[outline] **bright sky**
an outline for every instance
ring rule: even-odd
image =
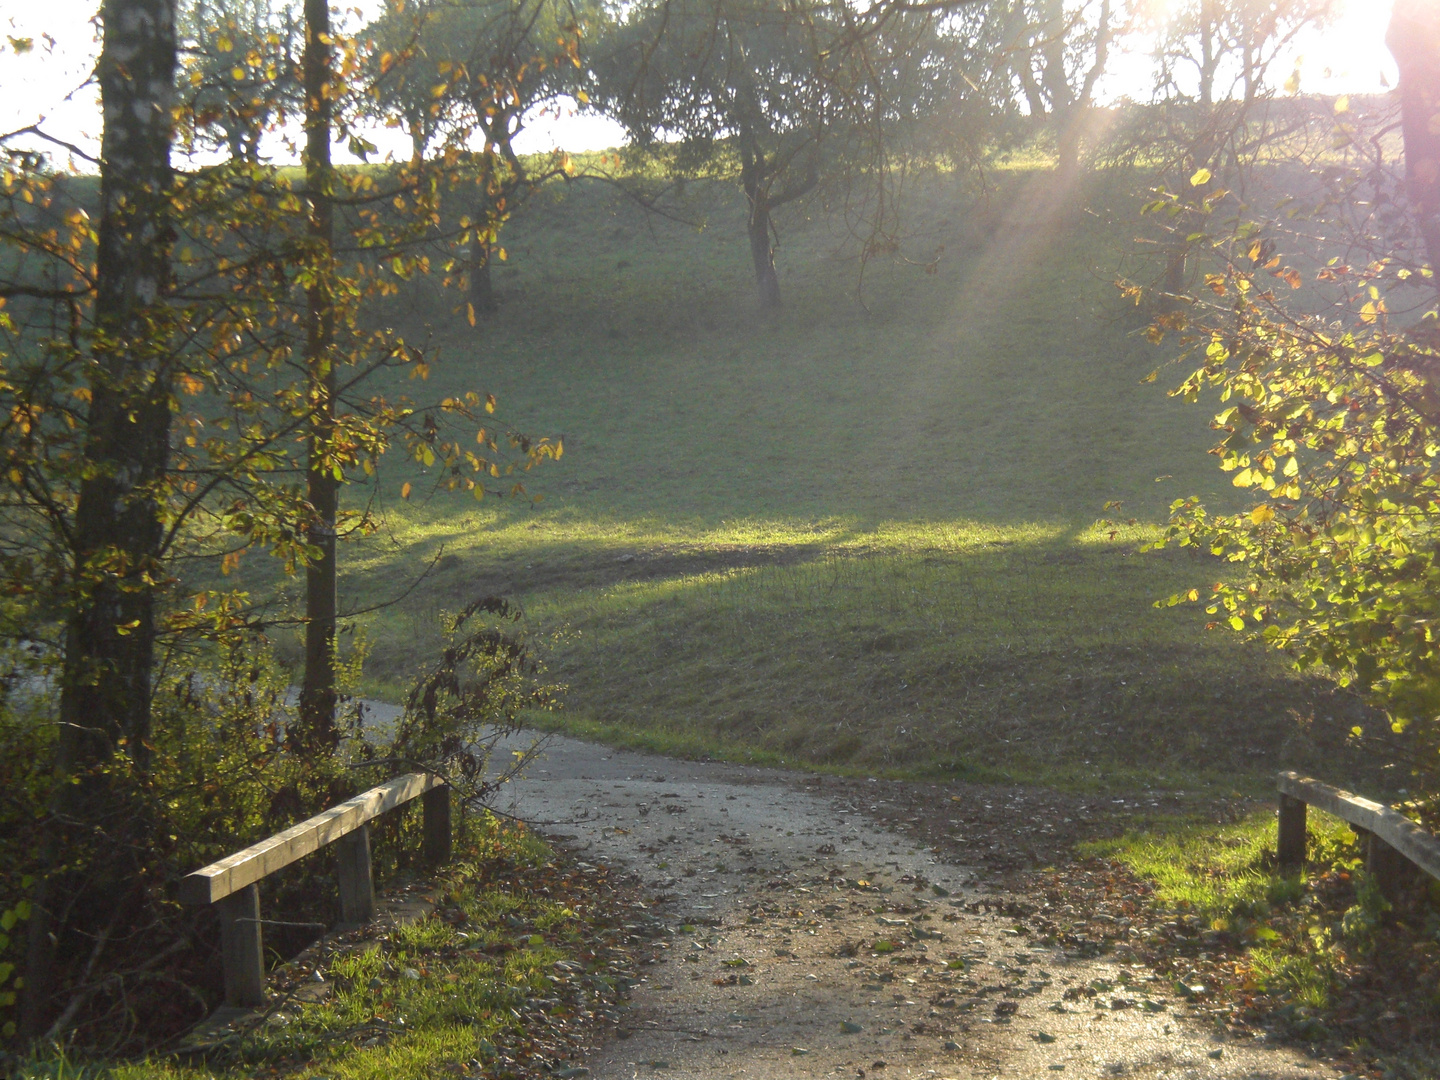
[[[5,0],[0,16],[0,33],[13,38],[34,38],[34,50],[18,57],[7,44],[0,53],[0,135],[43,120],[45,131],[92,154],[98,151],[99,119],[97,90],[85,84],[98,50],[93,21],[99,4],[94,0],[52,0],[20,6],[19,0]],[[1304,91],[1331,93],[1376,92],[1395,82],[1394,65],[1382,41],[1390,7],[1388,0],[1346,0],[1338,22],[1296,46]],[[622,137],[617,126],[604,118],[583,114],[571,102],[554,115],[533,118],[522,149],[528,153],[560,146],[575,151],[615,146]],[[1112,96],[1141,92],[1144,85],[1143,58],[1135,57],[1120,65],[1106,81],[1105,93]],[[379,131],[371,137],[383,150],[407,158],[408,142],[397,132]]]

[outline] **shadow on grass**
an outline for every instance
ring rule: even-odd
[[[529,632],[553,680],[568,686],[565,711],[551,721],[564,730],[668,753],[898,776],[1036,782],[1083,790],[1208,783],[1230,789],[1264,785],[1275,768],[1344,764],[1344,782],[1364,774],[1364,763],[1338,758],[1347,729],[1364,717],[1359,705],[1323,679],[1298,676],[1278,657],[1222,631],[1207,631],[1197,608],[1155,609],[1154,600],[1218,573],[1214,563],[1176,551],[1141,555],[1132,543],[1098,542],[1090,531],[957,532],[845,538],[835,543],[540,544],[489,563],[465,555],[442,563],[417,608],[454,606],[456,596],[505,590],[527,602]],[[401,649],[378,647],[369,670],[381,679],[402,674],[424,629],[418,618]]]

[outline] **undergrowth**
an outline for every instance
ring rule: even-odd
[[[401,1080],[450,1074],[499,1080],[540,1075],[565,1076],[595,1026],[618,1021],[632,974],[630,955],[620,944],[622,919],[634,922],[635,912],[619,912],[627,898],[603,869],[574,864],[526,829],[487,815],[470,819],[457,844],[457,862],[421,890],[436,905],[433,914],[406,925],[377,927],[321,942],[271,977],[272,1003],[252,1020],[201,1044],[181,1044],[176,1054],[123,1063],[87,1064],[58,1058],[26,1065],[16,1075],[31,1080],[102,1076],[112,1080],[238,1080],[259,1075],[283,1077],[325,1076],[337,1080]]]

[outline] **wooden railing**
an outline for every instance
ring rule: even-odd
[[[1279,864],[1291,867],[1302,865],[1306,857],[1307,835],[1307,805],[1312,805],[1350,823],[1361,837],[1365,848],[1366,867],[1376,878],[1383,892],[1393,893],[1413,866],[1440,880],[1440,839],[1390,807],[1293,772],[1281,772],[1278,777],[1279,811],[1277,854]]]
[[[258,882],[278,870],[330,844],[338,842],[337,871],[342,924],[361,925],[374,919],[376,909],[371,864],[368,822],[418,797],[422,798],[424,855],[433,866],[449,860],[451,841],[451,789],[436,775],[416,773],[398,777],[184,877],[178,894],[182,903],[193,905],[216,904],[221,928],[226,1005],[250,1008],[264,1003],[265,979]]]

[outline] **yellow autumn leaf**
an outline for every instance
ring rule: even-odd
[[[1202,186],[1210,182],[1213,176],[1212,172],[1207,168],[1201,168],[1194,173],[1190,179],[1191,186],[1197,187]]]
[[[408,499],[412,490],[412,486],[409,482],[405,482],[402,486],[401,491],[401,495],[402,499]]]
[[[1263,504],[1254,508],[1250,513],[1251,520],[1256,524],[1264,524],[1274,519],[1275,513],[1269,505]]]

